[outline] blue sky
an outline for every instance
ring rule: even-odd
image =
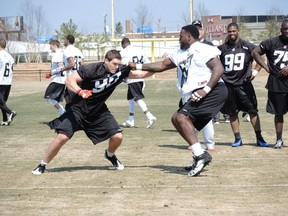
[[[48,23],[49,34],[55,34],[55,29],[59,29],[62,23],[66,23],[71,18],[78,27],[78,30],[84,33],[102,33],[104,30],[104,15],[107,14],[107,23],[111,28],[111,0],[44,0],[29,0],[35,5],[41,5],[45,12],[45,16]],[[115,16],[115,23],[120,21],[125,30],[125,20],[137,17],[136,10],[139,5],[145,5],[151,13],[153,18],[153,27],[156,31],[159,26],[161,30],[165,27],[167,31],[178,31],[182,26],[186,24],[183,17],[183,14],[189,14],[189,0],[114,0]],[[276,9],[282,14],[288,14],[287,0],[279,0],[275,1],[269,0],[242,0],[238,1],[228,0],[193,0],[194,15],[198,11],[200,3],[202,3],[208,12],[208,15],[266,15],[272,8]],[[0,17],[11,16],[21,16],[21,6],[26,0],[2,0],[0,10]]]

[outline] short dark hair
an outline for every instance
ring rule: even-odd
[[[0,47],[4,49],[6,48],[6,41],[4,39],[0,39]]]
[[[75,40],[74,36],[72,35],[67,35],[66,38],[69,42],[70,44],[74,44]]]
[[[124,37],[121,42],[121,45],[126,44],[130,44],[130,42],[129,38]]]
[[[194,25],[187,25],[183,27],[182,28],[182,29],[189,33],[194,39],[199,39],[199,32],[198,28]]]
[[[57,40],[52,40],[48,43],[51,45],[56,45],[59,49],[60,45],[60,42]]]
[[[105,57],[104,58],[109,60],[107,61],[110,61],[116,58],[117,59],[121,60],[121,56],[119,51],[115,50],[109,50],[105,55]]]
[[[237,23],[231,22],[233,23],[228,24],[227,29],[234,26],[235,27],[239,30],[239,27]]]

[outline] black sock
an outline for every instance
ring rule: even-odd
[[[277,139],[278,140],[282,140],[282,132],[278,132],[276,133]]]
[[[256,137],[258,139],[263,139],[262,135],[261,134],[261,130],[257,131],[255,131]]]
[[[236,140],[240,140],[241,138],[240,132],[236,132],[238,133],[234,133],[235,139]]]

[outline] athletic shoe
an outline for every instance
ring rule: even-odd
[[[215,151],[215,144],[206,144],[205,150],[211,151]]]
[[[283,141],[281,140],[277,140],[275,146],[274,144],[274,149],[281,149],[283,146]]]
[[[230,123],[230,120],[229,119],[225,119],[225,123]]]
[[[243,145],[242,140],[243,139],[236,139],[234,143],[233,142],[231,146],[234,147],[238,147]]]
[[[133,121],[129,120],[126,120],[126,122],[122,123],[122,126],[129,128],[135,127],[134,126],[134,121],[132,120]]]
[[[14,111],[13,111],[9,114],[8,119],[7,123],[8,121],[8,126],[13,120],[13,118],[18,114]]]
[[[270,147],[270,145],[269,144],[265,142],[263,138],[259,139],[257,139],[256,143],[257,141],[257,146],[262,147]]]
[[[36,175],[40,175],[45,172],[46,168],[46,166],[44,165],[39,164],[33,171],[32,169],[32,174]]]
[[[1,124],[1,126],[8,126],[9,125],[8,121],[2,121]]]
[[[188,174],[189,177],[191,177],[199,175],[203,170],[205,166],[210,165],[208,164],[212,161],[212,157],[206,150],[202,155],[198,156],[194,156],[194,162],[191,168],[192,168],[190,172]]]
[[[145,128],[151,128],[155,121],[157,120],[155,116],[152,116],[152,117],[148,119],[147,123],[147,127]]]
[[[108,156],[107,151],[106,149],[105,151],[105,155],[104,155],[106,159],[108,159],[117,170],[122,170],[124,169],[124,165],[118,160],[115,154],[111,157]]]

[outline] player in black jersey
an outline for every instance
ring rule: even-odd
[[[256,136],[256,145],[262,147],[270,147],[264,140],[261,134],[261,130],[260,119],[258,114],[257,101],[256,95],[251,81],[254,79],[261,67],[257,64],[255,69],[252,69],[252,64],[253,60],[251,53],[256,46],[239,38],[239,26],[235,23],[230,23],[227,28],[228,33],[227,42],[218,47],[221,51],[220,59],[224,67],[224,73],[222,77],[228,89],[228,97],[222,109],[222,112],[228,114],[230,117],[230,124],[235,137],[235,141],[232,145],[232,147],[237,147],[243,145],[240,133],[239,119],[238,116],[239,111],[247,112],[249,114],[251,121],[250,121],[254,129]]]
[[[260,45],[253,50],[252,55],[259,65],[260,64],[269,74],[266,86],[268,90],[268,99],[266,109],[268,113],[274,114],[274,121],[276,133],[276,143],[274,148],[281,149],[283,145],[282,136],[284,121],[283,116],[287,113],[288,107],[288,20],[284,20],[281,25],[281,35],[264,41],[260,43]],[[260,56],[266,54],[267,59],[268,63],[266,64]]]
[[[114,117],[110,112],[105,102],[110,96],[118,85],[124,81],[127,77],[132,78],[144,78],[153,74],[145,71],[141,72],[129,71],[132,69],[127,66],[121,65],[121,54],[116,50],[111,50],[106,53],[104,62],[94,63],[85,65],[81,65],[77,72],[73,72],[66,80],[66,84],[70,91],[76,93],[71,99],[71,109],[69,109],[62,115],[49,123],[49,126],[58,133],[57,137],[51,142],[46,153],[38,167],[37,167],[31,172],[35,175],[39,175],[45,172],[46,166],[57,154],[61,148],[77,131],[82,130],[86,133],[87,136],[95,145],[105,140],[109,139],[108,149],[105,152],[105,156],[112,164],[116,169],[120,170],[124,169],[123,164],[119,161],[114,153],[121,144],[123,136],[122,131]]]

